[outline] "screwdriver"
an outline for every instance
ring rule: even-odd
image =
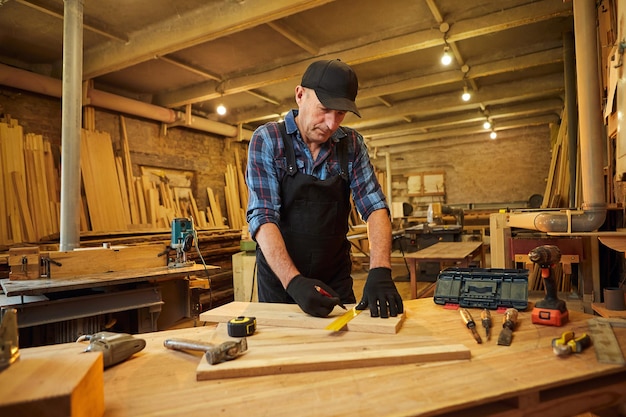
[[[460,313],[463,320],[466,325],[467,328],[471,330],[473,336],[477,343],[480,344],[482,343],[482,340],[476,329],[476,325],[470,313],[467,309],[463,308],[464,309],[460,309]]]
[[[481,314],[482,324],[485,329],[486,335],[486,339],[490,341],[491,333],[491,328],[492,324],[491,315],[489,310],[485,308],[482,312]]]

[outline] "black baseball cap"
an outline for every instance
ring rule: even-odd
[[[358,90],[358,80],[356,74],[350,66],[338,59],[333,60],[325,60],[313,62],[307,69],[304,74],[301,82],[301,86],[313,89],[319,100],[326,108],[334,110],[349,111],[361,117],[355,102]]]

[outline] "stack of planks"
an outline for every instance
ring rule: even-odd
[[[576,181],[577,187],[577,195],[580,195],[581,185],[580,176],[577,172],[577,178],[570,178],[569,169],[569,153],[571,152],[568,145],[567,118],[567,113],[563,110],[562,120],[557,131],[553,131],[553,144],[551,162],[542,204],[541,208],[558,208],[569,207],[569,189],[571,181]],[[576,157],[580,158],[580,154]]]
[[[225,175],[226,184],[225,188],[226,204],[230,228],[241,230],[246,226],[246,211],[248,199],[248,192],[241,166],[241,162],[237,148],[235,149],[235,167],[231,164],[227,164],[227,171]]]
[[[567,293],[572,291],[571,274],[564,268],[562,262],[551,267],[552,278],[554,279],[557,291]],[[541,269],[538,264],[533,263],[529,273],[529,291],[545,291],[544,280],[541,276]]]
[[[119,180],[119,186],[123,201],[123,209],[128,227],[134,229],[169,228],[173,219],[179,217],[193,218],[196,226],[201,228],[214,227],[224,227],[223,223],[216,225],[209,216],[208,219],[205,212],[198,209],[195,199],[191,193],[182,194],[174,191],[166,181],[155,181],[153,177],[147,175],[135,176],[133,174],[125,120],[124,116],[120,116],[121,133],[120,156],[115,157],[116,174]]]
[[[235,152],[236,165],[229,164],[225,175],[226,183],[225,191],[228,219],[224,218],[218,198],[211,188],[207,188],[209,203],[206,212],[198,208],[195,198],[191,192],[182,193],[172,189],[166,181],[155,181],[154,176],[142,175],[134,177],[124,117],[120,115],[122,131],[119,149],[116,151],[109,133],[96,131],[93,111],[86,107],[84,121],[87,128],[81,130],[81,144],[80,161],[82,181],[80,215],[81,232],[108,232],[161,229],[169,229],[174,218],[181,217],[193,218],[197,228],[230,228],[240,230],[246,227],[245,212],[248,197],[239,154]],[[25,242],[33,243],[55,238],[59,233],[60,221],[60,176],[50,142],[41,135],[30,133],[25,134],[16,119],[6,116],[0,122],[0,246],[7,247]]]
[[[41,136],[29,133],[24,136],[23,129],[16,119],[6,116],[0,122],[0,245],[8,246],[14,243],[35,242],[58,232],[59,228],[60,194],[58,183],[59,174],[55,166],[50,143]]]

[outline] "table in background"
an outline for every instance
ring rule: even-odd
[[[417,266],[418,262],[437,262],[441,265],[443,263],[457,263],[465,267],[469,266],[471,261],[480,255],[481,266],[485,266],[485,256],[482,242],[440,242],[419,251],[403,255],[408,262],[410,275],[411,298],[417,298],[417,281],[418,277]]]

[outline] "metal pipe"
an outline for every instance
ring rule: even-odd
[[[578,158],[577,159],[578,147],[578,116],[576,104],[576,83],[575,60],[573,32],[567,32],[563,34],[564,54],[564,69],[565,91],[565,111],[567,118],[568,152],[570,182],[569,187],[569,207],[577,207],[577,200],[576,196],[577,184],[576,177]]]
[[[556,212],[526,213],[511,213],[507,220],[507,226],[539,230],[545,232],[586,232],[595,230],[603,224],[606,217],[606,203],[604,199],[603,166],[603,131],[602,108],[600,100],[600,81],[597,62],[598,58],[596,30],[596,12],[595,3],[587,0],[573,0],[577,80],[577,89],[579,93],[578,105],[580,125],[581,173],[583,197],[581,211],[563,210]]]
[[[199,130],[207,131],[221,135],[227,137],[236,137],[239,133],[238,127],[210,120],[209,119],[192,116],[190,122],[184,125]]]
[[[97,107],[120,112],[166,123],[173,123],[177,121],[176,111],[170,109],[146,103],[120,96],[115,95],[110,93],[90,88],[87,93],[89,100],[88,104]]]
[[[81,111],[83,43],[83,0],[64,0],[63,41],[62,122],[61,143],[62,143],[60,227],[60,251],[70,251],[80,246],[80,218],[79,211],[81,198],[80,187],[80,152],[81,130]]]
[[[228,137],[236,137],[239,133],[239,129],[235,126],[198,117],[194,117],[186,124],[184,113],[175,111],[171,109],[131,99],[95,89],[89,88],[86,95],[89,99],[89,105],[157,121],[168,124],[174,123],[198,130]],[[59,98],[63,96],[63,90],[62,81],[31,72],[0,64],[0,84],[23,90]],[[248,138],[251,136],[252,132],[246,130],[241,133]],[[82,87],[75,90],[80,92]]]

